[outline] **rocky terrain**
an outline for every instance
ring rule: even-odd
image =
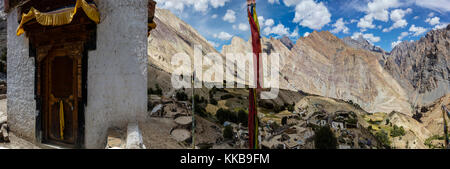
[[[450,25],[443,29],[432,30],[419,40],[415,42],[403,42],[396,46],[392,51],[386,62],[385,68],[399,83],[408,95],[410,102],[413,106],[419,106],[428,104],[450,92]]]
[[[353,48],[358,49],[362,49],[367,50],[372,52],[377,56],[379,61],[382,66],[384,66],[386,59],[387,55],[389,55],[389,53],[388,53],[379,47],[376,46],[371,43],[362,37],[362,35],[361,35],[357,37],[359,38],[353,39],[351,38],[353,37],[346,37],[342,39],[344,42],[345,43]]]
[[[310,36],[300,38],[290,51],[280,40],[274,39],[268,39],[263,37],[262,41],[263,47],[263,51],[269,53],[276,52],[280,54],[281,68],[281,88],[296,91],[300,90],[308,93],[340,99],[351,100],[356,103],[369,112],[390,112],[395,110],[401,112],[411,114],[411,108],[409,104],[407,95],[400,85],[392,77],[388,72],[384,70],[379,61],[381,54],[377,54],[363,49],[356,49],[349,46],[340,39],[336,37],[327,31],[319,32],[314,31]],[[245,53],[250,51],[250,42],[234,36],[230,45],[223,45],[222,53],[235,52]]]
[[[416,51],[434,51],[439,61],[443,58],[448,60],[445,45],[448,45],[448,36],[443,34],[444,30],[434,30],[417,42],[402,44],[389,53],[373,45],[361,37],[354,39],[348,38],[340,39],[327,31],[319,32],[315,31],[308,36],[300,38],[295,45],[287,36],[280,39],[262,37],[263,53],[280,53],[280,93],[277,99],[260,101],[259,106],[263,143],[265,148],[314,148],[314,136],[320,127],[329,126],[337,139],[338,148],[430,148],[436,135],[442,133],[443,123],[432,122],[442,120],[439,113],[438,105],[447,104],[448,97],[443,97],[448,91],[438,87],[431,91],[441,92],[437,94],[429,94],[431,102],[421,104],[420,119],[415,110],[411,92],[415,88],[408,80],[406,70],[399,67],[404,66],[414,67],[402,55],[409,56],[410,51],[421,45],[424,49]],[[178,52],[186,52],[192,60],[194,50],[193,46],[197,44],[202,45],[201,53],[218,52],[196,30],[166,10],[157,9],[155,17],[158,27],[152,31],[149,40],[149,88],[155,89],[157,87],[162,89],[161,97],[177,100],[178,93],[187,93],[187,100],[191,98],[191,89],[176,90],[171,87],[171,75],[175,68],[171,66],[171,57]],[[204,99],[196,110],[203,115],[197,118],[216,124],[221,131],[231,124],[233,139],[219,138],[203,142],[202,146],[213,148],[245,148],[247,138],[245,125],[239,125],[239,121],[222,124],[217,116],[218,110],[237,114],[248,107],[247,95],[248,89],[239,89],[211,90],[204,87],[195,90],[195,94]],[[447,61],[439,62],[428,59],[428,64],[423,64],[421,71],[411,68],[409,74],[426,71],[433,73],[421,73],[428,75],[439,82],[437,86],[444,86],[450,84],[434,76],[449,76],[443,70],[448,69]],[[220,55],[223,60],[228,53],[251,53],[251,45],[249,40],[233,37],[229,45],[223,45]],[[248,84],[248,74],[243,77],[238,77],[242,83]],[[355,119],[346,119],[351,115]],[[402,45],[408,46],[402,50]],[[149,110],[155,107],[149,105]],[[211,68],[206,66],[203,70]],[[213,82],[205,80],[205,83]]]

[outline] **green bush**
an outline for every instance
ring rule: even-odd
[[[221,96],[221,100],[224,100],[229,99],[235,97],[231,94],[226,94]]]
[[[403,127],[404,126],[398,127],[397,125],[393,125],[395,126],[391,129],[391,131],[390,135],[393,137],[403,136],[405,135],[405,131]]]
[[[314,138],[315,148],[318,149],[336,149],[337,147],[337,139],[331,130],[330,127],[326,126],[322,127],[320,127],[316,133]]]
[[[237,113],[235,113],[231,111],[226,109],[220,108],[216,113],[216,117],[218,121],[222,124],[226,121],[227,121],[231,122],[236,123],[238,122],[238,118],[236,114]]]
[[[385,130],[381,130],[379,131],[375,134],[375,136],[376,138],[378,142],[379,142],[384,146],[388,148],[390,148],[390,143],[391,145],[387,132],[383,131]]]
[[[155,83],[155,89],[151,88],[149,88],[147,92],[150,96],[151,94],[160,95],[161,97],[162,93],[162,90],[157,83],[156,85]]]
[[[275,104],[273,110],[275,113],[278,113],[286,109],[282,106],[279,106]]]
[[[287,110],[291,112],[293,112],[295,107],[295,103],[291,103],[293,104],[288,104],[287,106]]]
[[[215,99],[211,97],[210,100],[210,104],[215,105],[219,104],[218,103]]]
[[[232,125],[228,125],[227,127],[226,125],[223,131],[223,137],[226,139],[232,139],[233,137],[233,130],[231,126]]]
[[[199,104],[195,104],[194,109],[195,107],[195,114],[200,115],[202,117],[207,117],[208,115],[208,113],[207,113],[205,108]]]
[[[258,102],[258,106],[261,107],[268,109],[273,109],[274,107],[274,105],[272,103],[261,100],[261,101]]]
[[[244,124],[242,125],[247,125],[248,123],[248,114],[244,109],[243,111],[242,109],[238,111],[238,122]]]
[[[204,97],[200,97],[199,95],[195,95],[194,98],[195,103],[206,103],[206,99],[205,101]]]
[[[188,99],[188,98],[187,94],[181,91],[178,91],[176,94],[176,99],[179,101],[187,101]]]

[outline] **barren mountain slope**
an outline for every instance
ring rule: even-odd
[[[203,56],[209,53],[218,53],[217,58],[209,56],[203,58],[203,65],[202,69],[204,70],[203,77],[215,77],[213,72],[224,73],[223,67],[215,66],[210,66],[221,58],[224,63],[226,62],[225,58],[216,51],[212,45],[193,28],[173,14],[168,10],[156,8],[154,21],[155,21],[157,25],[156,29],[151,31],[151,34],[148,41],[149,64],[150,64],[167,72],[172,73],[181,63],[176,61],[176,64],[172,64],[172,58],[177,54],[182,53],[187,55],[183,56],[189,57],[191,64],[194,64],[194,47],[199,45],[201,48],[199,55]],[[221,79],[212,78],[205,81],[221,82]],[[185,73],[192,72],[192,69],[183,69]],[[202,66],[200,61],[195,61],[198,66]],[[148,75],[151,76],[151,71]],[[199,75],[198,71],[196,75]]]
[[[428,32],[426,36],[415,42],[404,42],[396,46],[392,51],[386,62],[385,68],[401,85],[409,95],[410,101],[413,105],[425,105],[430,103],[450,92],[450,24],[447,27],[439,30],[433,30]]]
[[[282,70],[283,76],[289,79],[289,82],[294,84],[300,89],[306,92],[319,95],[347,100],[351,100],[359,105],[368,112],[390,112],[394,110],[407,114],[410,114],[410,106],[407,101],[407,96],[401,87],[382,67],[378,61],[378,57],[371,52],[361,49],[355,49],[347,45],[341,40],[330,33],[326,31],[320,33],[315,31],[305,38],[300,38],[297,43],[291,51],[292,55],[288,56],[286,63]]]

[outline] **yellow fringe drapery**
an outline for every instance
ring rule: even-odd
[[[19,36],[24,33],[23,25],[33,19],[35,19],[40,24],[44,26],[58,26],[65,25],[71,23],[79,8],[81,8],[88,17],[93,21],[98,24],[100,21],[100,15],[97,8],[94,4],[90,4],[83,0],[77,0],[75,6],[75,7],[66,8],[50,12],[43,13],[32,7],[28,13],[22,15],[21,22],[16,32],[17,36]]]

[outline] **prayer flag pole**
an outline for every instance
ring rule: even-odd
[[[256,5],[255,0],[247,0],[247,8],[248,18],[251,29],[252,48],[254,56],[254,71],[256,78],[256,88],[249,88],[249,112],[248,119],[249,141],[249,149],[259,149],[258,136],[258,127],[257,104],[257,92],[261,89],[260,76],[260,60],[259,56],[261,52],[261,48],[260,31],[258,19],[255,7]]]

